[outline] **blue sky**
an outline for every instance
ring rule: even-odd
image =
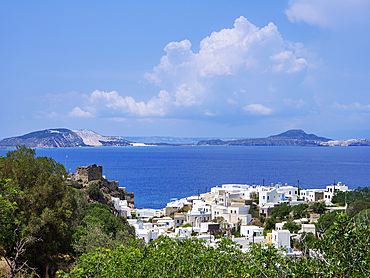
[[[48,128],[90,129],[104,135],[135,136],[222,137],[248,138],[266,136],[297,128],[323,136],[339,139],[370,135],[370,35],[370,0],[216,1],[6,1],[0,1],[0,77],[2,105],[0,139]]]

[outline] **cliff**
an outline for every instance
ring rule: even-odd
[[[64,129],[60,129],[50,129],[28,133],[28,134],[16,137],[7,138],[0,141],[0,148],[5,149],[14,148],[18,145],[24,145],[30,148],[64,148],[75,147],[98,146],[128,146],[132,143],[119,137],[111,136],[104,136],[89,130],[74,130]]]

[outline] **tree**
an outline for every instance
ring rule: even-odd
[[[99,247],[114,249],[120,245],[127,245],[131,244],[135,237],[135,231],[133,227],[129,225],[126,219],[122,217],[115,217],[107,205],[98,203],[86,205],[82,214],[84,216],[80,223],[80,225],[73,236],[73,241],[72,246],[77,255],[90,252]]]
[[[8,152],[5,157],[0,157],[0,179],[11,179],[10,187],[15,188],[19,188],[19,194],[13,199],[17,203],[18,209],[13,212],[16,219],[22,219],[23,228],[27,233],[28,237],[41,240],[37,241],[28,242],[27,249],[23,252],[22,256],[29,266],[36,269],[37,267],[37,272],[43,276],[47,273],[52,276],[59,264],[69,256],[63,256],[69,254],[73,251],[71,244],[72,236],[79,220],[79,215],[84,205],[83,196],[82,192],[66,185],[65,181],[66,173],[64,166],[50,158],[44,157],[36,157],[34,150],[22,146],[16,148],[16,150]],[[14,239],[9,242],[9,246],[16,246],[18,239]]]
[[[293,218],[295,219],[299,219],[307,216],[308,215],[307,210],[307,208],[310,206],[307,204],[300,204],[291,207],[291,211],[293,211]]]
[[[289,215],[290,211],[290,207],[285,203],[283,203],[279,206],[274,207],[270,214],[270,216],[277,218],[283,219],[284,218]]]
[[[269,218],[267,218],[265,222],[265,228],[263,229],[268,230],[273,230],[275,229],[275,225],[277,222],[277,220],[275,218],[271,217]]]
[[[334,223],[334,221],[339,212],[338,211],[334,211],[329,213],[321,215],[316,224],[316,231],[319,233],[325,233]]]
[[[313,203],[310,207],[310,210],[311,208],[313,212],[321,214],[325,212],[326,208],[326,206],[324,202],[317,202]]]
[[[283,224],[283,229],[287,229],[288,230],[292,233],[296,233],[300,230],[301,226],[297,224],[293,221],[287,220],[287,222]]]
[[[369,209],[370,207],[370,203],[363,201],[360,201],[356,202],[349,204],[347,210],[347,214],[349,217],[353,217],[363,210]]]
[[[27,260],[23,256],[28,244],[37,240],[34,237],[30,236],[25,227],[24,222],[24,218],[21,213],[17,213],[19,209],[15,200],[21,193],[18,187],[12,187],[10,184],[11,180],[0,179],[0,231],[1,229],[0,238],[0,256],[4,258],[10,270],[8,277],[14,277],[19,274],[23,273],[27,270],[35,271],[34,269],[27,264]]]
[[[370,258],[369,254],[370,242],[370,226],[366,225],[356,225],[348,216],[341,212],[336,218],[332,229],[327,232],[316,245],[321,254],[321,260],[324,266],[328,266],[328,274],[332,274],[332,277],[338,276],[339,272],[344,277],[368,277],[370,266]]]

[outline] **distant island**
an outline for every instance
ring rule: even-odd
[[[206,140],[202,140],[192,143],[182,143],[178,144],[163,142],[158,142],[159,137],[155,137],[157,142],[152,142],[140,143],[129,141],[118,136],[103,136],[93,131],[84,129],[72,130],[62,128],[58,129],[49,129],[33,132],[17,137],[6,138],[0,141],[0,149],[9,149],[14,148],[18,145],[24,145],[30,148],[60,148],[83,147],[118,146],[192,146],[196,145],[201,146],[215,145],[226,146],[370,146],[370,140],[366,139],[334,140],[327,138],[317,136],[313,134],[308,134],[299,129],[289,130],[280,134],[271,136],[264,138],[239,139],[229,140],[214,139]]]
[[[266,138],[241,139],[239,140],[229,140],[225,141],[217,139],[215,140],[211,140],[199,141],[197,145],[219,145],[242,146],[370,146],[370,140],[364,139],[337,140],[333,140],[328,138],[320,137],[313,134],[306,134],[303,130],[298,129],[294,130],[290,130],[277,135],[273,135]]]

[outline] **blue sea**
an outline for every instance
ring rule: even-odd
[[[282,182],[283,184],[298,185],[302,188],[324,188],[335,181],[344,183],[351,188],[370,186],[370,147],[309,147],[219,146],[209,146],[179,147],[164,146],[162,147],[108,147],[86,148],[48,149],[36,149],[36,155],[51,157],[66,166],[67,170],[74,173],[77,166],[83,166],[94,164],[103,165],[103,174],[109,180],[119,181],[120,186],[135,194],[135,207],[140,208],[164,208],[171,198],[180,198],[198,194],[198,190],[203,193],[213,187],[227,183],[260,184],[265,180],[265,184]],[[0,150],[0,155],[4,155],[8,150]]]

